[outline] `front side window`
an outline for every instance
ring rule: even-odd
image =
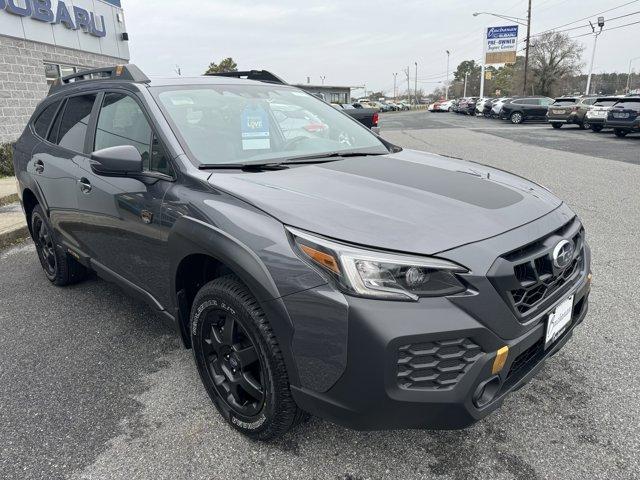
[[[73,151],[80,152],[84,152],[84,144],[91,112],[96,98],[96,94],[87,94],[78,96],[70,97],[67,101],[63,112],[55,135],[50,135],[51,140],[61,146]]]
[[[171,167],[161,144],[154,134],[146,117],[138,103],[131,97],[125,94],[117,93],[106,93],[99,114],[94,144],[94,151],[115,146],[132,145],[139,151],[143,161],[143,170],[148,171],[157,171],[168,175],[172,174]]]
[[[158,87],[151,90],[185,149],[189,151],[198,163],[208,165],[246,163],[257,163],[306,156],[320,156],[324,154],[347,152],[372,153],[388,153],[386,147],[364,127],[325,103],[300,90],[284,86],[266,85],[217,85],[174,87]]]

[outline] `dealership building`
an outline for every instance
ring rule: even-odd
[[[20,135],[38,102],[46,96],[50,85],[57,79],[84,69],[127,63],[129,59],[128,39],[123,11],[118,0],[5,0],[0,0],[0,143],[14,141]]]

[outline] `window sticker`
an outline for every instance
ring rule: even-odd
[[[270,135],[269,118],[267,113],[261,106],[246,106],[241,115],[241,124],[242,146],[243,150],[257,150],[270,149]]]

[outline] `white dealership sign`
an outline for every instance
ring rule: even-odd
[[[484,65],[494,64],[515,63],[516,59],[518,31],[518,25],[508,26],[488,27],[486,31],[484,50],[485,54]]]

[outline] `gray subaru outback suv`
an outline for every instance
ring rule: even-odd
[[[150,80],[134,65],[87,71],[63,79],[40,104],[15,147],[15,166],[21,200],[45,275],[56,286],[72,284],[93,271],[144,301],[174,325],[185,346],[192,349],[203,384],[217,409],[234,428],[251,437],[265,440],[283,434],[309,413],[357,429],[420,428],[463,428],[486,416],[536,374],[544,360],[559,350],[586,315],[590,285],[590,253],[582,224],[569,207],[543,187],[512,174],[470,162],[400,148],[389,143],[324,102],[264,71],[237,72],[223,76]]]

